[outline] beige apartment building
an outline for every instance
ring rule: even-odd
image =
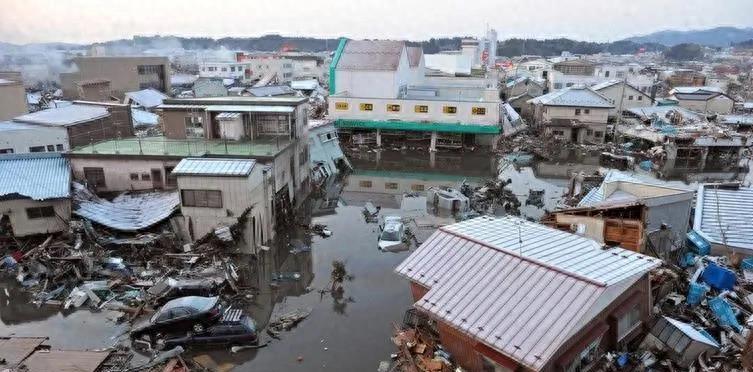
[[[150,88],[166,93],[170,86],[170,64],[167,57],[139,56],[132,57],[77,57],[72,61],[77,68],[77,72],[61,73],[60,78],[64,97],[71,99],[86,99],[79,96],[78,83],[84,81],[109,80],[110,95],[122,100],[126,92],[130,92]]]
[[[21,78],[20,72],[4,72],[0,71],[0,121],[9,120],[17,116],[22,115],[28,112],[25,92]]]

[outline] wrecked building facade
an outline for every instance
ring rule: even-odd
[[[186,158],[181,161],[170,174],[176,178],[181,201],[181,213],[184,225],[183,230],[187,232],[191,241],[201,238],[214,229],[223,226],[231,226],[239,222],[239,217],[244,216],[248,224],[247,229],[251,238],[247,245],[256,249],[273,236],[273,219],[271,170],[251,159]]]
[[[532,99],[526,102],[532,106],[534,127],[546,135],[559,138],[567,142],[578,143],[600,144],[604,142],[605,138],[609,112],[615,107],[606,97],[588,87],[581,85],[571,87],[556,91]]]

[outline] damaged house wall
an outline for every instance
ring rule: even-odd
[[[257,247],[265,242],[261,241],[273,238],[273,220],[271,216],[267,215],[271,208],[269,199],[264,197],[271,191],[265,192],[264,172],[262,164],[256,164],[250,174],[246,177],[183,175],[177,175],[178,187],[181,192],[181,210],[184,217],[185,231],[192,231],[192,240],[197,240],[219,226],[229,226],[237,222],[237,218],[248,208],[252,208],[248,218],[246,229],[253,229],[253,242],[248,242],[248,246]],[[217,190],[221,191],[222,206],[217,208],[209,207],[197,207],[187,206],[183,197],[183,190]]]
[[[71,206],[70,199],[58,199],[38,201],[29,199],[0,200],[0,215],[7,215],[12,226],[13,232],[16,237],[20,237],[37,234],[53,233],[67,230],[71,212]],[[54,207],[55,216],[30,218],[27,209],[32,208],[43,208],[46,207]]]

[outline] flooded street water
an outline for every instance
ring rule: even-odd
[[[219,365],[235,366],[238,371],[375,371],[380,360],[387,360],[396,349],[390,340],[394,323],[401,323],[404,313],[412,304],[409,283],[395,274],[393,270],[410,252],[382,252],[377,249],[378,224],[366,222],[362,213],[363,205],[369,201],[382,207],[381,215],[400,214],[400,199],[405,192],[422,192],[432,186],[457,186],[464,181],[477,186],[496,176],[513,181],[509,187],[521,202],[521,214],[536,220],[547,210],[554,210],[561,201],[573,171],[592,173],[600,169],[597,156],[565,156],[561,161],[537,162],[522,166],[499,162],[496,156],[482,153],[440,154],[383,151],[361,153],[350,158],[355,170],[339,183],[333,183],[325,192],[305,203],[302,212],[307,222],[326,225],[334,234],[327,239],[296,229],[289,237],[297,241],[294,247],[310,246],[310,250],[291,250],[288,239],[260,254],[256,260],[249,260],[248,277],[260,291],[246,308],[262,329],[278,315],[301,308],[311,308],[311,315],[292,330],[283,332],[265,348],[233,354],[226,350],[194,351],[186,356],[206,355]],[[55,308],[47,306],[37,308],[12,280],[5,280],[0,295],[0,335],[49,336],[51,344],[60,349],[98,349],[112,345],[128,328],[113,321],[117,313],[106,311],[94,313],[88,310],[79,310],[64,314]],[[343,260],[352,280],[344,282],[344,294],[336,298],[319,290],[329,288],[333,260]],[[526,204],[530,190],[544,191],[543,205]],[[687,185],[682,181],[672,181],[673,185]],[[262,331],[262,340],[271,338]],[[640,172],[639,177],[653,177]]]

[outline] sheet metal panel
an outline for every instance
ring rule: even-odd
[[[152,226],[166,219],[179,208],[180,201],[178,191],[168,192],[153,192],[121,195],[110,201],[98,197],[92,194],[81,185],[74,182],[75,193],[74,198],[74,214],[111,228],[122,231],[138,231]]]
[[[603,250],[599,244],[588,239],[513,217],[495,218],[481,217],[441,228],[395,269],[400,274],[431,289],[414,306],[430,313],[453,327],[481,341],[502,353],[535,370],[541,369],[568,338],[589,321],[583,317],[596,316],[588,309],[603,301],[605,307],[610,300],[598,301],[602,296],[614,299],[615,287],[621,291],[629,287],[621,286],[622,280],[639,277],[660,264],[659,260],[618,248]]]
[[[725,243],[731,247],[753,250],[753,188],[747,187],[741,187],[737,189],[727,188],[717,188],[713,183],[699,186],[696,204],[696,217],[694,221],[694,230],[698,231],[705,238],[711,242],[720,245]]]
[[[246,176],[250,174],[256,163],[253,159],[235,159],[191,158],[187,158],[182,160],[173,170],[171,174],[177,176]]]
[[[70,196],[70,189],[71,171],[67,160],[59,153],[32,153],[28,154],[16,154],[0,155],[0,196],[16,194],[36,200],[41,200],[61,198],[66,198]]]

